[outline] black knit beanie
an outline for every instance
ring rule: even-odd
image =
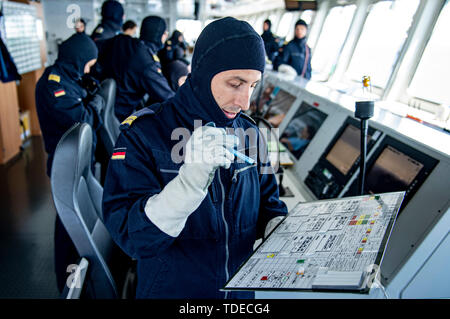
[[[117,1],[111,0],[107,0],[109,1],[105,1],[102,5],[101,11],[102,19],[103,21],[108,20],[110,20],[121,26],[123,22],[124,10],[122,4]]]
[[[87,62],[98,57],[98,51],[97,47],[92,39],[84,33],[75,33],[61,44],[59,47],[57,62],[61,62],[72,65],[80,76],[84,74],[84,68]]]
[[[163,43],[161,42],[161,38],[167,28],[166,23],[163,19],[157,16],[147,16],[142,22],[141,26],[140,35],[140,39],[146,41],[154,43],[159,49],[163,47]]]
[[[304,20],[300,19],[296,22],[295,27],[298,25],[304,25],[307,29],[308,27],[308,26],[306,22]]]
[[[265,66],[265,52],[263,40],[247,22],[238,20],[231,17],[227,17],[212,22],[205,27],[198,38],[195,47],[192,59],[191,85],[197,98],[203,105],[205,109],[215,113],[211,116],[225,120],[226,118],[214,98],[211,89],[211,81],[214,76],[219,73],[227,70],[246,69],[258,70],[263,73]]]

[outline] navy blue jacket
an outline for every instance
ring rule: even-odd
[[[104,105],[94,105],[99,103],[99,99],[89,99],[85,90],[80,86],[77,72],[73,66],[69,64],[58,62],[47,68],[37,83],[35,91],[36,105],[40,126],[42,132],[45,145],[45,149],[48,154],[47,167],[47,173],[49,177],[54,153],[57,145],[61,137],[75,122],[88,123],[94,129],[93,140],[93,157],[96,144],[96,137],[95,132],[102,124],[99,116],[96,110],[101,109]]]
[[[110,20],[104,20],[95,28],[91,35],[92,41],[93,39],[97,46],[99,51],[101,51],[106,40],[107,40],[121,33],[121,25],[118,23],[114,21]]]
[[[269,29],[268,31],[264,31],[262,35],[261,36],[264,42],[264,46],[265,48],[266,54],[269,60],[272,61],[274,60],[278,52],[279,46],[277,39]]]
[[[298,75],[301,75],[304,68],[306,55],[308,58],[306,64],[306,68],[305,73],[303,77],[307,79],[311,79],[311,52],[310,48],[306,45],[306,38],[298,39],[295,38],[286,45],[281,48],[280,47],[280,51],[273,64],[274,70],[278,70],[279,65],[283,64],[287,64],[291,66],[296,70]]]
[[[105,42],[103,48],[100,52],[98,60],[101,70],[101,78],[112,78],[116,80],[117,88],[115,110],[115,114],[119,121],[122,121],[134,112],[141,104],[145,95],[148,94],[149,98],[146,105],[162,102],[174,95],[174,94],[162,72],[157,53],[157,48],[155,44],[134,38],[124,34],[120,34]]]
[[[175,177],[182,163],[172,162],[171,152],[180,141],[170,137],[175,128],[186,128],[192,133],[194,119],[201,119],[205,125],[211,118],[194,95],[189,76],[187,82],[181,86],[174,97],[163,103],[150,106],[137,112],[121,125],[121,133],[115,146],[118,158],[110,161],[104,188],[103,207],[105,223],[113,238],[128,255],[138,259],[138,277],[137,298],[232,298],[253,297],[253,292],[240,292],[226,293],[219,291],[238,268],[252,253],[255,240],[263,235],[266,224],[271,218],[288,213],[285,204],[279,200],[278,187],[274,174],[260,174],[261,168],[271,168],[267,161],[259,161],[254,165],[234,162],[229,169],[218,169],[207,196],[196,211],[189,216],[184,228],[178,237],[174,238],[163,232],[149,220],[143,209],[151,196],[159,193]],[[232,123],[232,128],[257,128],[251,119],[241,113]],[[246,140],[245,150],[256,151],[267,154],[265,144],[258,148],[258,141]]]

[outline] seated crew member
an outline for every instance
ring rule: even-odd
[[[301,19],[296,22],[295,27],[295,35],[294,39],[280,49],[279,55],[275,58],[274,63],[274,70],[278,70],[280,65],[285,64],[292,66],[296,71],[298,75],[303,77],[307,79],[311,79],[311,50],[306,43],[307,39],[306,34],[307,36],[308,26],[304,20]]]
[[[47,176],[51,174],[52,161],[57,144],[64,133],[77,122],[87,123],[93,127],[93,155],[96,144],[95,132],[101,125],[99,114],[104,106],[104,100],[100,95],[88,96],[86,91],[81,87],[81,78],[83,74],[89,73],[90,69],[96,61],[98,51],[94,42],[84,33],[76,33],[60,45],[57,59],[54,65],[47,68],[37,83],[35,92],[36,100],[36,107],[45,145],[45,149],[48,154],[47,167]],[[55,269],[57,277],[58,288],[62,291],[68,274],[66,271],[69,264],[75,264],[78,260],[78,254],[62,224],[57,215],[55,226]]]
[[[158,53],[163,69],[166,65],[175,60],[180,60],[184,62],[188,65],[190,63],[185,59],[186,53],[187,48],[185,43],[183,34],[179,30],[175,30],[170,38],[165,42],[164,46]]]
[[[251,93],[261,77],[265,64],[264,44],[261,38],[248,23],[228,17],[213,22],[204,28],[197,41],[192,60],[192,72],[173,98],[161,103],[146,107],[129,117],[121,126],[121,132],[109,166],[104,188],[103,207],[105,223],[113,238],[127,254],[137,259],[138,282],[137,298],[253,298],[253,292],[223,292],[219,290],[253,251],[254,242],[278,223],[287,213],[286,205],[279,199],[277,182],[267,158],[266,144],[254,121],[241,111],[248,110]],[[236,160],[229,150],[236,142],[236,136],[230,133],[233,129],[253,133],[255,138],[239,138],[239,148],[255,152],[256,163],[252,164]],[[180,129],[188,135],[180,143],[171,137]],[[187,141],[184,152],[178,159],[178,144]]]
[[[151,104],[161,102],[173,96],[174,94],[162,72],[157,53],[160,48],[167,37],[166,24],[162,18],[155,16],[148,16],[142,22],[140,34],[140,39],[133,38],[126,35],[121,34],[105,42],[104,48],[100,53],[98,63],[102,71],[101,78],[113,78],[117,85],[115,109],[115,115],[121,122],[137,109],[142,107],[143,99],[147,93],[149,97],[147,103]]]
[[[263,33],[261,36],[264,42],[265,50],[267,56],[270,61],[273,61],[278,51],[279,46],[278,43],[279,40],[275,37],[271,31],[271,21],[268,19],[266,19],[263,24]]]
[[[122,27],[123,33],[132,37],[134,37],[136,33],[137,28],[137,24],[133,21],[131,20],[127,20],[123,25]]]
[[[159,51],[158,55],[160,59],[162,72],[166,78],[172,90],[177,91],[179,87],[183,84],[186,79],[187,75],[190,71],[189,62],[185,59],[186,55],[186,47],[183,35],[180,31],[176,30],[172,34],[171,38],[166,41],[164,48]]]
[[[94,30],[91,37],[95,42],[99,50],[100,51],[103,44],[106,40],[111,38],[120,33],[124,17],[124,10],[122,4],[117,1],[113,0],[107,0],[102,4],[101,13],[102,18],[101,22]]]

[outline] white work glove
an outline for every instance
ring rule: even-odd
[[[267,237],[272,231],[285,217],[286,216],[278,216],[273,218],[267,223],[264,234],[264,239],[268,238]]]
[[[222,167],[229,168],[234,159],[234,155],[227,149],[233,148],[238,142],[237,136],[227,135],[224,129],[206,126],[196,128],[186,145],[186,154],[184,163],[180,168],[178,176],[168,183],[159,194],[152,196],[147,202],[145,208],[145,212],[151,222],[155,224],[160,230],[173,237],[177,237],[181,232],[189,215],[198,208],[206,196],[210,185],[214,177],[216,169],[221,166]]]

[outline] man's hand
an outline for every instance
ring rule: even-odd
[[[229,168],[234,159],[234,155],[227,149],[233,149],[238,142],[237,137],[232,135],[226,135],[225,129],[206,126],[195,129],[186,146],[186,150],[185,163],[180,170],[180,177],[196,187],[205,191],[209,186],[214,176],[216,170],[219,166]]]
[[[207,195],[207,190],[213,179],[216,171],[218,167],[222,167],[229,168],[235,156],[228,149],[234,147],[237,142],[237,137],[227,135],[224,129],[206,126],[197,128],[193,133],[186,145],[185,160],[179,171],[178,175],[166,185],[160,193],[150,197],[145,206],[145,212],[147,216],[160,230],[173,237],[177,237],[181,233],[188,218],[200,205]]]

